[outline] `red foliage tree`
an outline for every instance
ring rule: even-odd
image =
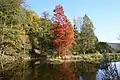
[[[61,5],[57,5],[54,11],[55,13],[53,17],[53,31],[54,39],[54,43],[56,47],[57,52],[60,54],[67,54],[72,45],[72,44],[74,41],[74,33],[73,26],[72,25],[64,14],[63,7]]]

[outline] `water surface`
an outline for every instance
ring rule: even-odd
[[[57,64],[51,63],[44,61],[39,61],[35,62],[31,61],[33,62],[21,63],[4,66],[4,70],[2,71],[1,69],[0,74],[0,80],[106,80],[108,79],[104,77],[109,77],[113,75],[115,75],[118,76],[119,75],[120,71],[120,62],[116,62],[114,66],[114,64],[115,63],[110,64],[112,63],[107,64],[107,69],[105,65],[102,65],[102,68],[100,64],[94,64],[82,62],[66,62],[61,64]],[[111,65],[113,65],[112,67],[116,67],[118,73],[118,75],[117,75],[116,74],[115,69],[114,70],[111,68],[109,69],[108,67]],[[115,74],[108,74],[106,73],[111,73],[109,72],[114,72]],[[107,76],[103,73],[105,73],[110,76]]]

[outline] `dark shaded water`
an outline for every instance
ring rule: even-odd
[[[4,66],[4,71],[1,70],[0,73],[0,80],[120,80],[119,78],[120,68],[120,63],[118,62],[114,64],[114,63],[105,64],[105,63],[101,65],[97,64],[98,65],[82,62],[69,62],[60,64],[56,64],[50,63],[43,61],[41,62],[37,61],[39,62],[34,62],[20,63]]]

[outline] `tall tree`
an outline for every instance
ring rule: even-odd
[[[72,53],[74,54],[78,54],[78,53],[80,49],[79,48],[79,44],[78,40],[80,39],[80,34],[79,36],[80,32],[80,28],[79,30],[80,26],[80,18],[76,17],[75,16],[73,20],[74,28],[74,34],[75,42],[72,47]]]
[[[29,38],[32,48],[32,50],[37,51],[37,53],[42,54],[40,55],[45,55],[53,53],[50,51],[53,51],[53,43],[51,37],[52,39],[51,31],[51,27],[52,23],[50,19],[48,19],[48,14],[49,13],[45,12],[41,15],[44,17],[39,17],[34,11],[28,10],[27,12],[28,24],[27,33],[28,31]]]
[[[57,5],[54,11],[55,13],[53,19],[53,32],[54,36],[53,34],[54,39],[54,43],[56,47],[57,52],[60,54],[67,54],[72,45],[72,44],[74,41],[74,30],[72,25],[64,14],[63,7],[61,5]]]
[[[38,36],[40,37],[38,38],[41,52],[42,53],[46,54],[44,55],[53,54],[54,51],[53,48],[52,33],[51,29],[52,23],[52,22],[49,18],[49,13],[47,12],[43,12],[41,20],[41,25],[40,25],[42,29],[42,32],[38,33],[42,36]]]
[[[92,53],[90,52],[95,52],[95,46],[97,41],[97,37],[95,35],[94,30],[94,26],[92,22],[88,16],[86,14],[83,18],[83,23],[81,27],[80,37],[79,41],[79,45],[81,49],[81,50],[84,54],[89,52]]]
[[[10,46],[14,47],[16,50],[21,49],[22,45],[21,33],[23,30],[23,25],[25,25],[26,21],[25,16],[26,16],[25,12],[25,8],[22,6],[23,2],[23,0],[0,0],[0,33],[1,31],[0,35],[1,39],[0,37],[0,47],[3,46],[4,46],[4,48],[9,45]]]

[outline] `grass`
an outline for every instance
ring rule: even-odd
[[[94,53],[96,54],[87,54],[73,55],[64,57],[60,57],[50,58],[49,60],[53,62],[51,63],[55,63],[58,62],[56,63],[63,62],[67,62],[72,61],[70,62],[74,61],[72,62],[81,61],[92,63],[100,63],[102,60],[106,58],[111,61],[120,61],[120,53],[105,53],[107,57],[104,57],[104,54]]]
[[[106,55],[106,57],[104,57],[104,54],[96,53],[92,54],[87,54],[73,55],[69,55],[61,57],[57,57],[59,56],[50,58],[47,59],[49,60],[51,64],[60,64],[62,62],[75,62],[80,61],[92,63],[99,63],[106,58],[107,59],[111,61],[120,61],[120,53],[105,53]],[[17,60],[15,59],[19,60],[19,57],[21,59],[26,61],[27,59],[27,61],[31,60],[29,56],[23,55],[25,56],[21,55],[23,56],[17,56],[18,58],[17,58],[14,56],[10,56],[10,57],[5,55],[2,62],[5,62],[1,64],[4,64],[12,62],[10,61],[15,62],[12,60]],[[36,64],[38,64],[37,62]]]

